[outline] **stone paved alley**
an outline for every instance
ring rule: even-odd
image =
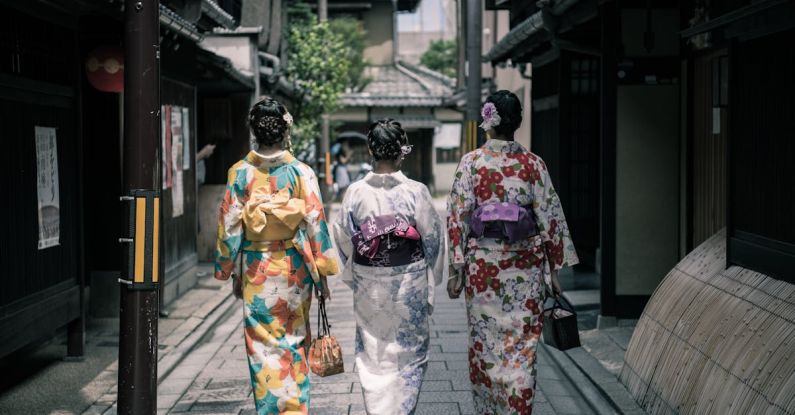
[[[158,406],[163,413],[198,413],[255,414],[242,335],[242,309],[234,306],[195,348],[160,384]],[[429,368],[419,397],[418,414],[474,414],[467,369],[466,313],[463,300],[448,300],[445,294],[439,296],[440,300],[431,319],[431,343]],[[332,299],[328,311],[334,334],[343,346],[346,373],[325,378],[312,377],[311,414],[364,414],[360,385],[354,366],[354,321],[352,313],[352,291],[340,282],[334,281]],[[533,413],[539,414],[583,414],[592,413],[573,384],[567,380],[542,352],[539,362],[539,381],[541,390]]]
[[[198,413],[255,414],[242,335],[242,311],[240,303],[236,303],[196,347],[160,384],[158,406],[161,413]],[[444,286],[439,286],[435,311],[431,319],[431,341],[429,366],[420,394],[417,414],[475,414],[471,395],[467,364],[467,343],[466,312],[463,296],[457,300],[448,300]],[[338,280],[332,280],[332,301],[327,305],[333,333],[342,344],[346,373],[325,378],[312,377],[310,414],[365,414],[360,386],[354,363],[354,320],[352,291]],[[539,379],[540,389],[534,410],[535,414],[593,414],[576,387],[546,355],[551,351],[541,350],[539,354]],[[314,307],[311,316],[317,315]],[[440,211],[444,204],[439,203]]]
[[[231,285],[212,279],[210,264],[201,264],[197,272],[198,284],[166,309],[170,314],[159,321],[158,413],[253,414],[254,408],[243,341],[242,320],[242,303],[231,296]],[[118,342],[118,318],[91,322],[88,334],[88,345],[94,357],[83,362],[60,362],[60,340],[45,348],[52,356],[50,367],[28,378],[23,384],[0,396],[0,413],[36,413],[32,408],[48,408],[42,413],[59,414],[115,414],[117,364],[113,361]],[[443,285],[438,288],[436,309],[431,319],[430,361],[419,399],[417,414],[474,414],[467,369],[467,346],[466,313],[463,299],[449,300]],[[341,341],[347,372],[326,378],[312,377],[310,414],[364,414],[360,385],[354,366],[354,320],[352,312],[352,291],[339,281],[332,279],[333,299],[329,304],[329,315],[335,336]],[[539,390],[534,414],[582,414],[615,412],[595,393],[589,380],[572,375],[578,373],[559,351],[540,347],[538,367]],[[593,359],[590,373],[604,372]],[[607,374],[599,382],[615,383],[614,375]],[[83,373],[79,379],[69,374]],[[51,390],[45,397],[40,390]],[[624,353],[618,353],[618,362]]]

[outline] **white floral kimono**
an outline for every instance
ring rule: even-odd
[[[434,287],[445,278],[447,249],[444,224],[434,208],[430,194],[424,184],[408,179],[401,171],[390,174],[369,174],[362,180],[351,185],[346,193],[339,216],[334,225],[334,236],[344,265],[342,278],[354,291],[354,310],[356,318],[356,362],[368,414],[413,414],[428,359],[429,339],[429,317],[433,309]],[[424,259],[405,265],[392,267],[359,265],[353,261],[352,235],[368,219],[383,215],[393,215],[415,227],[421,237]]]

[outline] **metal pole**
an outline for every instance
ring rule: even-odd
[[[482,0],[468,0],[466,3],[467,7],[466,28],[467,90],[467,99],[466,114],[468,138],[467,143],[470,147],[465,150],[472,151],[477,143],[478,129],[472,127],[478,123],[480,117],[481,99],[481,84],[482,80],[481,69],[482,65],[481,61],[482,49]]]
[[[330,172],[330,135],[328,114],[322,114],[321,129],[321,133],[317,157],[318,173],[321,179],[319,183],[323,199],[330,202],[330,190],[332,183]],[[321,22],[328,22],[328,0],[318,0],[318,20]]]
[[[159,47],[159,2],[154,0],[125,0],[125,39],[124,150],[123,168],[125,193],[129,194],[132,189],[150,189],[155,190],[160,188],[160,175],[159,150],[160,146]],[[118,384],[118,414],[155,414],[156,409],[158,327],[158,289],[133,290],[122,284],[120,303],[119,365]]]
[[[321,169],[319,173],[321,176],[322,180],[320,181],[321,193],[323,197],[327,202],[331,202],[331,189],[333,184],[333,180],[331,172],[330,136],[330,120],[328,114],[323,114],[322,117],[321,132],[321,136],[319,154],[322,159],[320,162]]]
[[[328,0],[318,0],[318,17],[320,22],[324,22],[328,20]]]

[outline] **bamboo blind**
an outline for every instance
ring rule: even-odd
[[[725,229],[709,239],[684,258],[666,277],[656,290],[641,316],[628,347],[620,379],[640,405],[651,414],[795,414],[795,286],[740,267],[725,268],[726,260]]]

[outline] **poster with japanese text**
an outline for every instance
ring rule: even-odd
[[[171,153],[172,158],[171,162],[172,170],[172,217],[180,217],[184,212],[184,194],[183,171],[183,121],[183,115],[182,108],[178,106],[171,106],[169,111],[170,117]]]
[[[58,158],[55,128],[35,126],[35,139],[37,163],[37,184],[39,232],[38,249],[44,249],[59,245],[60,223],[60,208],[59,185]]]

